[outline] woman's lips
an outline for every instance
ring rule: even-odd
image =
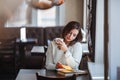
[[[67,41],[71,41],[71,39],[69,38],[67,38]]]

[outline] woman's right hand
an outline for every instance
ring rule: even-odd
[[[68,66],[58,62],[56,65],[56,69],[62,68],[65,69],[69,70],[73,70],[72,67]]]
[[[64,51],[65,52],[66,52],[68,48],[67,47],[67,46],[63,40],[62,38],[57,38],[56,37],[55,42],[60,50]]]
[[[56,67],[57,69],[62,68],[63,68],[62,64],[58,62],[56,65]]]
[[[61,44],[63,41],[63,39],[61,38],[57,38],[56,37],[55,42],[57,45],[61,45]]]

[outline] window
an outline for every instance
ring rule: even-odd
[[[29,7],[24,0],[21,5],[20,3],[19,5],[16,9],[16,11],[15,9],[13,13],[11,8],[9,11],[9,13],[10,11],[12,15],[10,17],[7,21],[5,25],[5,27],[19,27],[27,25],[28,23],[27,15],[25,14],[28,14],[27,10],[28,12],[28,7]]]
[[[47,26],[55,26],[56,25],[58,20],[56,19],[59,19],[55,17],[57,17],[57,7],[52,7],[51,9],[43,10],[37,10],[37,26],[44,26],[42,27]]]
[[[20,27],[25,26],[29,27],[34,26],[43,27],[50,26],[63,25],[64,23],[64,18],[65,20],[64,15],[64,5],[58,6],[53,6],[52,8],[44,10],[39,9],[35,9],[31,7],[24,1],[16,8],[16,9],[14,13],[7,22],[6,21],[5,27]]]

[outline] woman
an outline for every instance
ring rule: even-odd
[[[79,23],[75,21],[72,21],[70,22],[64,27],[62,35],[62,38],[55,38],[48,47],[46,54],[46,69],[51,69],[62,68],[62,64],[69,66],[73,69],[78,69],[82,56],[82,46],[80,42],[82,41],[82,38],[81,27]]]

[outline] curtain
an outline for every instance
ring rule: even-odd
[[[95,39],[96,25],[96,0],[88,0],[88,6],[87,4],[88,11],[87,24],[88,34],[87,32],[88,38],[88,46],[90,47],[88,47],[90,51],[90,57],[93,62],[95,61]]]

